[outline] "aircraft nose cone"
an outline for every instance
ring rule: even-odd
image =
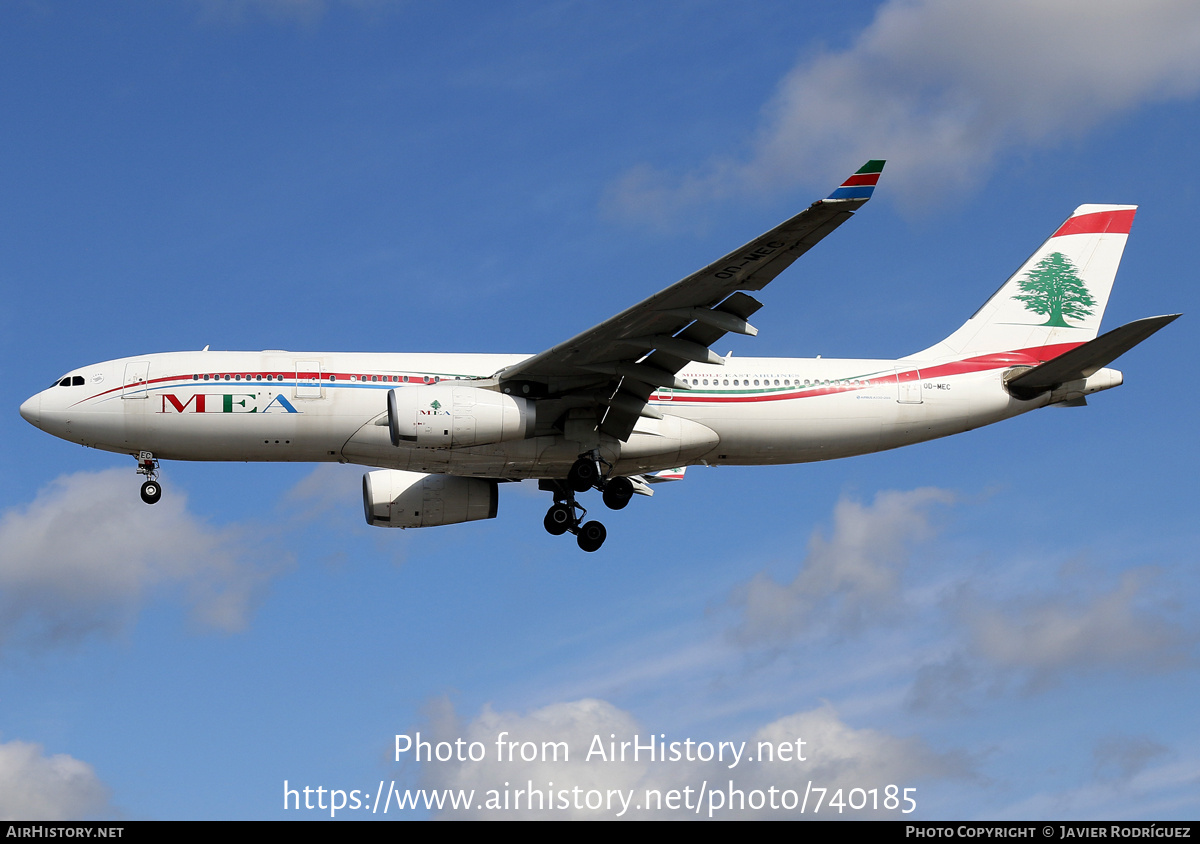
[[[26,400],[20,407],[20,413],[22,417],[30,423],[37,427],[41,427],[40,423],[41,415],[41,400],[40,393]]]

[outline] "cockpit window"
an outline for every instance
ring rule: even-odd
[[[66,376],[55,382],[50,386],[59,386],[63,387],[78,386],[82,386],[85,382],[84,376]]]

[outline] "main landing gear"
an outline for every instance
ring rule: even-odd
[[[569,532],[576,535],[578,545],[584,552],[593,552],[599,549],[605,540],[607,533],[605,527],[597,521],[582,522],[587,512],[576,500],[576,495],[595,487],[602,490],[603,501],[609,509],[618,510],[624,508],[634,495],[634,484],[626,477],[608,478],[601,470],[601,460],[595,455],[583,455],[573,464],[565,480],[544,480],[539,483],[540,488],[553,492],[555,502],[544,517],[544,526],[549,533],[556,536]]]
[[[141,486],[140,495],[145,504],[156,504],[161,497],[162,489],[157,479],[159,465],[159,461],[155,459],[152,453],[143,451],[139,453],[137,474],[146,475],[147,479]]]

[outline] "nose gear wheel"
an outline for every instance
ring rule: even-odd
[[[158,474],[159,462],[151,452],[142,451],[137,455],[138,465],[137,473],[146,476],[147,480],[141,485],[140,496],[143,502],[147,504],[155,504],[160,500],[162,493],[162,488],[157,479]]]

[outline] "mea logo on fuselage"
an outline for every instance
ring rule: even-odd
[[[301,413],[281,394],[277,394],[262,408],[258,408],[259,396],[253,393],[241,394],[216,394],[194,393],[182,402],[176,395],[163,393],[159,413],[266,413],[274,412]]]

